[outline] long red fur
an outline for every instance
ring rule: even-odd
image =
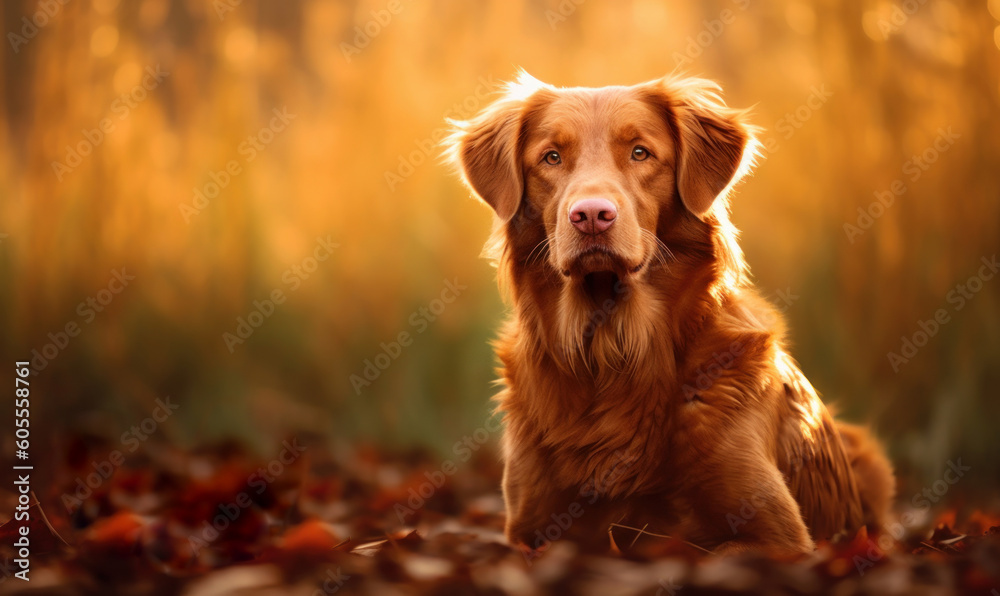
[[[894,492],[892,469],[879,444],[862,428],[837,423],[786,351],[782,316],[753,289],[728,211],[728,192],[751,167],[758,146],[744,113],[724,106],[713,83],[696,79],[665,79],[630,87],[557,89],[523,75],[502,97],[469,122],[457,122],[448,146],[465,181],[498,215],[489,248],[513,311],[495,344],[504,388],[496,398],[506,426],[502,442],[508,539],[536,549],[554,538],[572,539],[591,550],[606,547],[608,528],[613,522],[680,537],[721,553],[757,549],[775,553],[805,553],[819,540],[886,522]],[[617,256],[570,258],[598,240],[582,237],[564,221],[568,200],[599,191],[618,202],[621,213],[605,243]],[[629,162],[622,135],[648,139],[655,163]],[[588,274],[604,267],[616,270],[614,287],[588,291]],[[563,162],[551,167],[537,158],[548,147],[559,147]],[[631,274],[633,254],[641,272]]]

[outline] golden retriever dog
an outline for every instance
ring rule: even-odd
[[[507,536],[511,542],[534,550],[555,539],[569,539],[592,551],[609,547],[608,530],[614,523],[684,539],[719,553],[759,550],[776,556],[811,551],[816,543],[884,522],[891,509],[895,478],[883,451],[864,429],[835,422],[784,346],[782,318],[753,288],[728,212],[729,191],[751,168],[759,147],[745,113],[725,107],[716,84],[700,79],[667,78],[629,87],[555,88],[524,74],[498,99],[469,121],[454,122],[447,149],[468,187],[495,211],[495,232],[486,250],[494,257],[513,312],[496,343],[504,388],[497,398],[506,423],[502,443]]]

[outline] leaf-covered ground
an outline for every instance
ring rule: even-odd
[[[125,459],[115,456],[115,448],[96,439],[76,439],[53,487],[36,491],[31,510],[30,583],[14,577],[19,522],[9,521],[0,527],[0,594],[260,595],[393,594],[822,594],[1000,594],[1000,519],[980,513],[930,516],[926,510],[909,511],[902,522],[876,535],[863,532],[835,544],[823,544],[813,555],[794,561],[775,561],[755,556],[717,557],[685,542],[624,527],[609,528],[609,548],[617,553],[602,557],[583,555],[571,543],[556,541],[539,553],[510,548],[502,539],[503,509],[498,490],[500,466],[484,448],[459,462],[418,454],[391,457],[373,448],[334,449],[287,440],[272,460],[254,458],[233,444],[192,453],[159,446]],[[4,520],[10,519],[16,501],[14,493],[2,493]]]

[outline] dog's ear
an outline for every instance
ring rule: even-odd
[[[709,212],[719,197],[725,198],[731,188],[750,170],[757,155],[759,144],[755,138],[756,128],[745,123],[745,112],[729,108],[721,101],[717,84],[701,79],[666,79],[653,83],[654,89],[661,102],[665,102],[677,132],[677,189],[686,208],[700,219]]]
[[[524,183],[520,158],[519,137],[528,99],[536,91],[546,86],[523,71],[517,81],[508,84],[506,94],[468,121],[449,121],[453,128],[452,134],[445,140],[446,150],[452,163],[456,165],[467,185],[477,196],[494,209],[501,221],[509,221],[518,210],[523,195]]]

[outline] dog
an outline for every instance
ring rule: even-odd
[[[501,442],[507,539],[525,549],[539,549],[554,539],[570,539],[589,550],[609,549],[608,528],[616,524],[681,538],[717,553],[757,551],[780,557],[810,552],[817,543],[887,522],[895,489],[893,470],[880,445],[865,428],[837,423],[787,352],[781,316],[753,289],[729,214],[729,192],[752,168],[760,147],[746,113],[725,106],[718,85],[702,79],[668,77],[632,86],[556,88],[523,73],[492,103],[468,121],[455,121],[445,149],[468,188],[495,212],[494,232],[485,249],[498,266],[498,278],[512,311],[495,344],[503,388],[496,398],[506,424]]]

